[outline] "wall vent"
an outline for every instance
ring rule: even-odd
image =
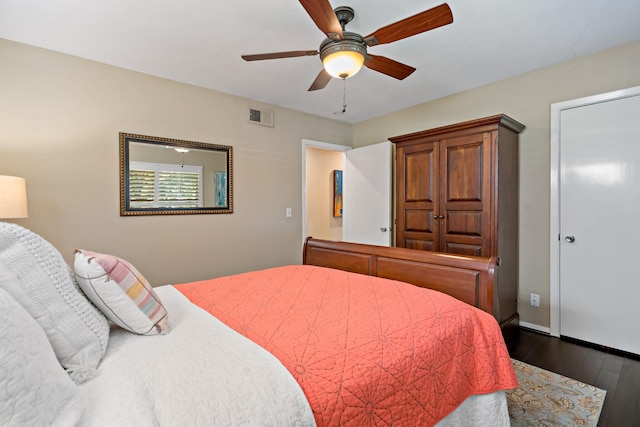
[[[270,127],[274,127],[274,114],[272,111],[256,109],[251,107],[249,110],[249,122],[252,123]]]

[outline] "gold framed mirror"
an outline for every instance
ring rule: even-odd
[[[225,214],[233,212],[233,190],[232,146],[227,146],[120,132],[119,136],[120,156],[120,216],[195,214]]]

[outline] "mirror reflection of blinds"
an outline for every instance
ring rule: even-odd
[[[142,207],[142,204],[146,202],[152,205],[155,200],[155,172],[147,170],[129,170],[129,197],[132,207]]]
[[[199,200],[199,178],[198,173],[162,171],[158,171],[158,200],[163,207],[197,207]]]
[[[202,179],[200,171],[188,171],[166,170],[157,164],[150,164],[148,169],[129,169],[129,202],[131,208],[195,208],[203,205],[201,198],[202,192],[201,185]],[[164,165],[168,167],[177,165]],[[141,166],[138,161],[136,166]]]

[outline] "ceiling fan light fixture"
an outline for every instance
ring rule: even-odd
[[[332,76],[338,78],[347,78],[356,74],[361,68],[364,62],[364,57],[359,51],[341,50],[327,55],[323,60],[323,65],[326,71]]]
[[[320,57],[325,69],[332,77],[344,79],[353,76],[361,69],[367,54],[366,46],[361,36],[355,33],[343,32],[343,39],[337,41],[326,39],[320,48]]]

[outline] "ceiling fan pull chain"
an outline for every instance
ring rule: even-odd
[[[343,103],[342,110],[338,112],[334,113],[335,114],[342,114],[346,113],[346,106],[347,108],[346,99],[346,77],[342,79],[343,81]]]
[[[342,113],[344,114],[346,111],[347,104],[346,103],[346,78],[343,78],[343,106]]]

